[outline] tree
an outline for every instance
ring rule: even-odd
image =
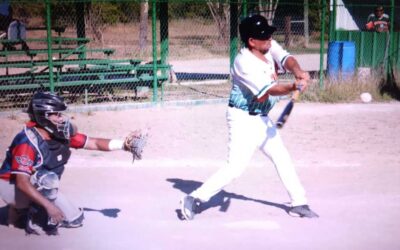
[[[228,41],[229,37],[229,17],[230,19],[229,10],[230,12],[229,4],[223,1],[207,1],[207,5],[216,24],[219,32],[219,38],[224,41]]]
[[[139,47],[140,51],[144,51],[147,45],[148,22],[148,15],[149,7],[148,0],[147,0],[140,2],[140,15],[139,34]]]
[[[259,0],[259,2],[258,7],[260,12],[268,21],[271,26],[272,24],[272,22],[275,16],[275,12],[277,8],[279,0],[271,0],[267,1],[263,0]]]

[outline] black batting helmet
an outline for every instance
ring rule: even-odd
[[[64,121],[60,123],[56,124],[49,120],[48,116],[53,113],[60,113],[66,110],[67,106],[64,100],[64,98],[53,93],[49,92],[36,92],[33,96],[29,104],[27,111],[31,120],[37,123],[41,127],[57,138],[65,139],[69,139],[70,127],[69,119],[64,119]]]
[[[258,15],[253,15],[249,16],[242,20],[242,21],[239,26],[239,30],[240,36],[242,41],[247,44],[249,38],[252,38],[260,40],[266,40],[270,39],[271,35],[276,31],[275,27],[269,25],[267,20],[266,18],[262,16],[257,14]]]

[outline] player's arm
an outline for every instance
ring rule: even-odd
[[[284,67],[288,70],[293,73],[297,81],[298,80],[302,80],[306,81],[310,80],[310,76],[308,72],[304,71],[300,66],[297,60],[292,55],[285,60]]]
[[[262,96],[258,98],[257,99],[258,102],[264,102],[269,96],[269,95],[273,96],[277,96],[286,95],[296,90],[304,91],[307,86],[307,82],[302,80],[292,83],[279,83],[274,85]]]
[[[280,68],[282,68],[289,71],[293,73],[297,81],[298,80],[304,80],[308,81],[310,78],[309,74],[301,68],[296,58],[287,51],[279,44],[274,40],[272,40],[271,45],[270,52],[274,60]]]
[[[124,150],[129,152],[133,155],[133,159],[141,159],[143,149],[146,143],[148,134],[144,134],[139,129],[130,133],[124,140],[116,139],[95,138],[89,137],[83,134],[77,133],[72,136],[70,142],[70,146],[73,148],[83,148],[89,150],[109,151],[120,150]]]
[[[116,139],[112,139],[100,138],[90,137],[84,134],[80,133],[77,132],[77,129],[75,125],[73,133],[70,140],[70,147],[78,149],[81,148],[88,150],[108,151],[125,149],[124,148],[124,141]]]
[[[87,142],[84,148],[90,150],[110,151],[115,150],[120,150],[124,149],[124,141],[117,139],[94,138],[93,138],[92,137],[88,138],[87,137]]]
[[[373,30],[374,28],[374,23],[372,19],[373,19],[373,14],[372,14],[368,16],[367,21],[365,25],[365,28],[368,30]]]
[[[48,214],[56,223],[61,223],[64,218],[65,217],[62,211],[55,205],[37,191],[35,187],[31,184],[30,180],[30,176],[23,174],[15,174],[16,186],[19,190],[23,192],[29,199],[46,209],[46,210]]]

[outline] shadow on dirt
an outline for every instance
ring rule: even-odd
[[[82,209],[86,212],[98,212],[107,217],[113,218],[117,218],[118,217],[118,213],[122,210],[116,208],[100,209],[84,208]],[[8,214],[9,206],[5,205],[7,206],[0,207],[0,226],[8,226]]]
[[[82,208],[86,212],[98,212],[102,214],[107,217],[113,218],[117,218],[118,217],[118,213],[122,210],[116,208],[102,209]]]
[[[7,206],[0,207],[0,225],[4,226],[8,226],[8,214],[9,206],[5,205]]]
[[[223,212],[227,211],[230,205],[231,199],[234,199],[250,201],[260,203],[268,206],[272,206],[284,210],[287,214],[290,208],[291,207],[285,206],[287,205],[267,201],[248,197],[234,193],[227,192],[223,190],[211,198],[208,202],[201,203],[200,207],[196,213],[201,213],[207,209],[215,207],[219,207],[219,211]],[[204,183],[200,182],[191,180],[185,180],[174,178],[168,178],[167,181],[173,183],[173,188],[177,189],[181,191],[186,194],[189,194],[202,185]],[[178,218],[182,220],[184,219],[179,208],[176,211]]]

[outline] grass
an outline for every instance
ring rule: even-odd
[[[386,102],[394,99],[387,93],[381,93],[381,79],[378,77],[374,77],[372,76],[367,79],[363,79],[354,78],[350,80],[346,81],[338,82],[332,82],[326,81],[322,88],[316,83],[309,86],[308,90],[301,95],[301,100],[304,101],[314,102],[335,103],[343,103],[360,102],[360,93],[367,92],[371,94],[373,101],[378,102]]]

